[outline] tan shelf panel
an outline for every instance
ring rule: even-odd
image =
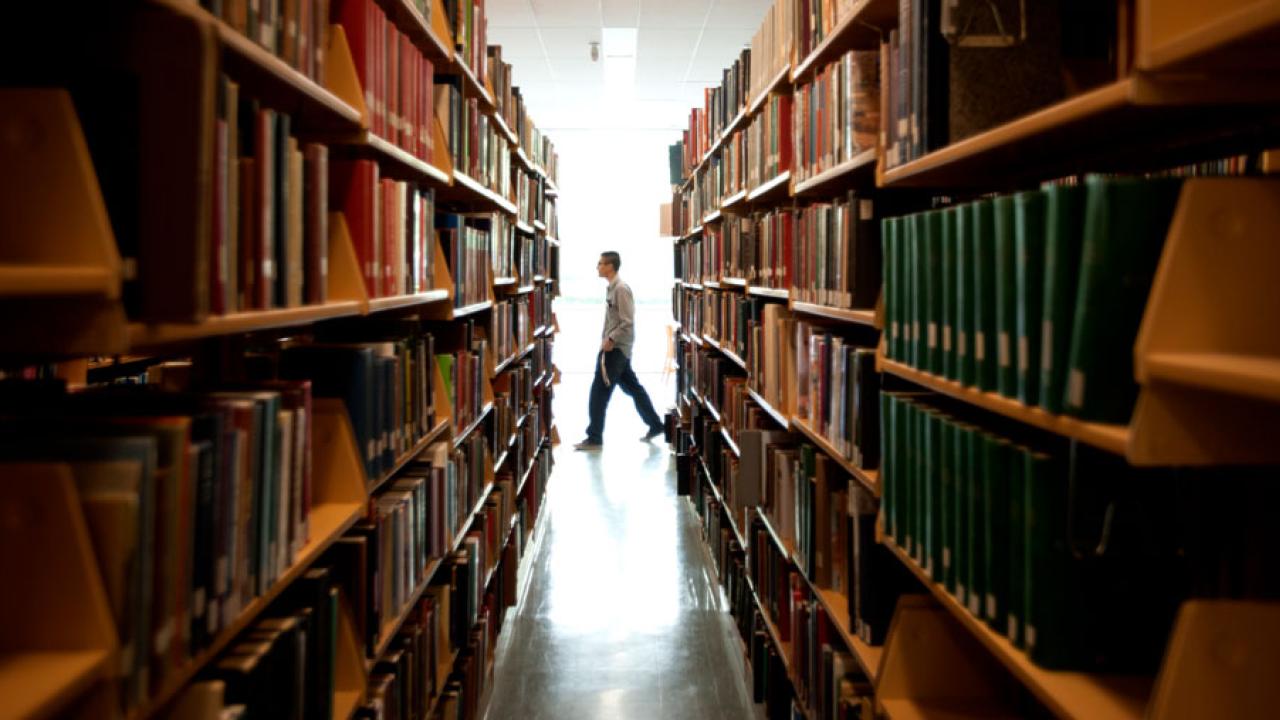
[[[493,304],[493,300],[486,300],[481,302],[459,308],[452,308],[451,319],[456,319],[476,314],[492,308]]]
[[[517,207],[508,199],[503,197],[461,171],[455,168],[453,172],[454,183],[447,193],[445,200],[458,200],[468,202],[479,202],[513,216],[517,215]]]
[[[883,646],[873,646],[866,643],[854,633],[850,627],[850,617],[847,597],[843,594],[827,588],[822,588],[810,583],[811,587],[836,627],[839,634],[856,659],[863,671],[874,684],[878,674],[881,660],[884,650]]]
[[[717,349],[726,357],[742,369],[747,371],[747,364],[743,359],[725,345],[723,345],[717,340],[703,333],[702,339],[709,345]]]
[[[369,304],[369,312],[377,312],[417,306],[449,300],[449,290],[439,289],[434,289],[414,294],[370,299]]]
[[[473,69],[466,63],[465,58],[455,54],[453,60],[453,66],[463,78],[464,94],[478,100],[482,111],[491,116],[495,109],[493,99],[488,90],[476,75]]]
[[[267,592],[250,602],[230,625],[222,629],[212,643],[191,660],[172,673],[158,693],[131,714],[129,718],[148,718],[156,715],[212,660],[220,655],[230,642],[252,623],[260,613],[312,564],[331,544],[351,527],[361,515],[363,508],[360,503],[327,503],[312,507],[310,518],[311,539],[299,553],[295,562],[281,575]]]
[[[819,447],[850,475],[855,478],[874,494],[880,497],[881,489],[877,470],[868,470],[859,468],[843,457],[829,440],[821,435],[806,422],[800,418],[792,417],[791,422],[792,426],[800,431]]]
[[[346,144],[366,146],[378,158],[395,163],[400,168],[415,175],[415,179],[428,180],[440,186],[447,186],[451,184],[450,176],[438,167],[411,154],[392,143],[368,131],[361,131],[349,140]],[[436,148],[443,153],[444,149]]]
[[[736,207],[745,201],[747,196],[747,190],[743,189],[729,196],[722,201],[721,206],[721,211],[727,211]]]
[[[720,431],[722,438],[726,445],[735,456],[739,458],[741,457],[741,451],[730,435],[727,428],[722,427]]]
[[[4,711],[7,717],[24,718],[48,717],[55,714],[100,679],[108,677],[112,656],[107,650],[84,650],[80,651],[32,651],[6,652],[0,655],[0,697],[4,698]]]
[[[495,377],[508,369],[516,363],[522,360],[532,353],[536,347],[536,343],[530,343],[515,354],[501,361],[494,369],[493,377]]]
[[[395,461],[390,468],[368,488],[370,493],[376,492],[410,462],[416,458],[449,429],[449,420],[446,418],[437,423],[434,427],[407,452]]]
[[[720,221],[722,218],[721,210],[717,209],[704,216],[702,223],[703,226]]]
[[[495,277],[493,281],[493,287],[513,287],[517,285],[519,278],[512,276],[514,277]]]
[[[758,112],[772,92],[790,84],[791,70],[791,64],[789,63],[782,67],[777,74],[767,83],[758,96],[753,99],[748,109],[748,114],[753,115]]]
[[[985,392],[911,368],[899,362],[883,358],[880,362],[882,371],[910,381],[921,386],[966,402],[986,410],[1049,432],[1078,440],[1098,448],[1120,455],[1125,455],[1129,444],[1129,430],[1127,426],[1089,422],[1065,416],[1050,414],[1037,407],[1030,407],[1020,402],[989,392]]]
[[[795,184],[793,191],[794,197],[803,197],[829,195],[835,192],[842,192],[853,187],[864,188],[874,188],[874,170],[878,153],[874,147],[856,155],[848,160]]]
[[[857,0],[846,16],[830,32],[796,67],[791,77],[793,83],[804,78],[851,49],[878,49],[882,38],[880,29],[898,25],[898,3],[893,0]]]
[[[1280,3],[1275,0],[1223,0],[1213,3],[1203,3],[1186,0],[1145,0],[1137,3],[1138,16],[1135,60],[1137,67],[1145,71],[1168,70],[1188,70],[1201,72],[1207,69],[1275,69],[1280,61],[1274,50],[1280,45]]]
[[[792,300],[789,307],[795,312],[822,317],[873,327],[878,327],[877,319],[875,310],[842,309],[813,303],[803,302]]]
[[[777,299],[788,300],[790,295],[789,290],[781,288],[772,288],[752,285],[747,288],[748,294],[761,297],[765,297]]]
[[[531,175],[537,175],[536,167],[530,159],[522,147],[518,147],[518,139],[517,142],[517,146],[515,147],[513,152],[517,160],[525,169]]]
[[[712,481],[709,473],[702,457],[698,457],[697,461],[701,469],[708,481],[707,483],[716,499],[726,511],[724,514],[728,518],[729,526],[740,548],[748,548],[745,538],[739,530],[734,514],[722,494],[718,484]]]
[[[751,203],[764,203],[782,194],[789,189],[789,183],[792,175],[789,170],[783,172],[749,191],[746,200]]]
[[[458,448],[476,429],[482,425],[488,415],[492,410],[494,406],[492,401],[488,401],[481,409],[477,415],[466,428],[456,434],[453,440],[453,448]]]
[[[361,693],[354,691],[343,691],[339,690],[334,693],[333,712],[332,717],[336,720],[350,720],[359,706],[361,701]]]
[[[121,281],[118,273],[106,266],[84,265],[45,265],[8,264],[0,266],[0,297],[27,297],[93,295],[108,297],[119,297]]]
[[[133,348],[146,348],[187,341],[309,324],[321,320],[359,315],[361,311],[361,302],[356,300],[345,300],[324,304],[272,310],[242,312],[210,317],[199,323],[161,323],[157,324],[129,323],[129,345]]]
[[[1183,385],[1219,391],[1240,396],[1280,402],[1280,358],[1269,357],[1208,353],[1155,352],[1148,355],[1144,363],[1149,379],[1168,381]]]
[[[880,701],[881,706],[889,720],[1016,720],[1021,716],[1008,713],[1007,709],[996,703],[986,703],[979,701],[959,701],[955,700],[939,701],[920,701],[908,699],[895,698]]]
[[[942,605],[974,636],[1024,685],[1052,712],[1059,717],[1095,720],[1123,720],[1143,717],[1153,683],[1153,678],[1138,676],[1107,676],[1084,673],[1046,670],[1033,664],[1022,651],[1012,645],[1005,637],[994,632],[983,622],[978,620],[940,585],[936,583],[899,547],[888,537],[881,541],[912,571]]]
[[[789,430],[791,426],[789,417],[773,407],[760,395],[755,390],[748,388],[747,392],[752,399],[785,430]]]

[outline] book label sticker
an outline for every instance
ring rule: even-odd
[[[1082,407],[1084,403],[1085,389],[1085,376],[1082,371],[1072,368],[1069,373],[1068,378],[1067,391],[1068,405],[1075,408]]]
[[[985,341],[984,332],[979,330],[975,332],[975,349],[974,353],[976,361],[981,362],[985,360]]]
[[[1028,339],[1024,336],[1018,337],[1018,368],[1019,372],[1026,372],[1029,368],[1029,350]]]
[[[949,326],[943,326],[942,331],[942,347],[943,351],[948,353],[952,351],[952,328]]]
[[[967,357],[967,333],[963,331],[958,331],[956,339],[956,352],[959,357]]]
[[[927,328],[927,345],[931,350],[937,346],[937,340],[938,330],[936,322],[929,322]]]
[[[1007,332],[999,332],[997,338],[997,346],[998,356],[997,360],[1000,367],[1007,367],[1011,365],[1010,340]]]
[[[1042,324],[1041,370],[1046,371],[1050,371],[1053,366],[1053,322],[1049,319],[1045,319]]]

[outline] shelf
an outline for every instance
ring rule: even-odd
[[[512,153],[515,154],[521,152],[519,146],[519,139],[506,123],[505,119],[500,112],[495,111],[490,117],[498,130],[507,140],[510,144]]]
[[[688,230],[690,231],[680,238],[685,241],[692,239],[694,236],[699,235],[702,231],[702,225],[698,225]]]
[[[699,396],[701,403],[706,410],[717,423],[721,423],[722,419],[720,413],[710,401],[705,396],[700,394]]]
[[[495,110],[493,99],[485,86],[479,79],[472,68],[467,64],[466,59],[459,56],[455,52],[453,66],[463,78],[464,95],[476,99],[479,103],[482,111],[491,117]]]
[[[452,50],[453,40],[444,21],[438,29],[428,22],[409,0],[381,0],[380,4],[397,26],[414,40],[416,45],[430,57],[451,61],[455,58]],[[440,8],[438,4],[432,1],[433,8]]]
[[[517,207],[508,199],[503,197],[461,171],[455,168],[453,172],[453,186],[439,198],[445,201],[452,200],[473,203],[479,203],[513,216],[517,215]]]
[[[486,300],[481,302],[459,308],[452,308],[452,319],[456,319],[483,312],[492,308],[493,304],[493,300]]]
[[[720,432],[724,441],[727,446],[736,457],[741,458],[741,451],[730,435],[727,429],[722,426]]]
[[[788,189],[788,184],[791,178],[790,170],[783,172],[753,189],[748,192],[746,201],[752,203],[762,203],[767,202]]]
[[[369,488],[369,494],[374,493],[399,472],[403,467],[416,458],[444,433],[449,427],[449,419],[444,419],[439,422],[407,452],[398,458],[389,469],[380,476]]]
[[[535,231],[533,227],[522,220],[517,220],[516,225],[517,230],[527,235],[534,235]]]
[[[704,288],[716,289],[720,289],[720,283],[716,280],[704,280],[702,284]]]
[[[794,84],[851,49],[879,49],[882,37],[881,28],[897,25],[899,4],[893,0],[857,0],[847,14],[829,33],[796,67],[790,78]]]
[[[451,443],[455,450],[481,425],[492,410],[494,406],[492,401],[488,401],[482,408],[475,419],[471,421],[465,429],[457,434]]]
[[[493,287],[514,287],[518,282],[518,277],[495,277],[493,281]]]
[[[535,454],[534,459],[530,461],[517,484],[516,497],[519,497],[523,492],[528,481],[532,477],[532,473],[538,463]]]
[[[880,185],[887,187],[971,188],[1000,187],[1081,172],[1132,171],[1149,166],[1157,156],[1151,149],[1173,145],[1185,150],[1199,140],[1218,144],[1231,130],[1247,131],[1267,117],[1266,104],[1276,102],[1280,87],[1251,76],[1216,77],[1206,72],[1156,78],[1136,74],[1083,93],[959,141],[917,159],[884,171]]]
[[[864,672],[874,685],[879,669],[884,647],[869,645],[856,635],[849,626],[851,620],[847,596],[834,590],[819,587],[810,582],[810,587],[821,603],[845,644],[852,653]],[[801,576],[809,583],[808,576],[801,572]]]
[[[721,210],[717,209],[703,217],[702,225],[707,225],[722,220]]]
[[[755,97],[748,109],[748,114],[753,115],[758,112],[768,98],[771,93],[784,85],[790,84],[791,64],[789,63],[782,67],[778,73],[767,83],[756,98]]]
[[[452,552],[456,552],[460,547],[470,529],[470,526],[474,520],[476,515],[483,509],[485,503],[496,485],[491,479],[481,490],[474,505],[461,524],[451,544]]]
[[[151,698],[131,714],[129,718],[148,718],[158,715],[197,674],[214,659],[246,628],[335,541],[349,529],[363,513],[362,503],[328,503],[313,507],[309,518],[311,539],[299,553],[296,560],[275,582],[268,591],[250,602],[231,624],[221,629],[217,637],[196,656],[168,675],[164,686]]]
[[[555,237],[549,236],[546,238],[549,245],[553,247],[560,247],[560,241]]]
[[[0,266],[0,298],[8,297],[13,298],[55,296],[96,295],[110,298],[120,296],[121,280],[118,272],[108,266],[84,265],[60,265],[6,264]]]
[[[24,718],[54,715],[76,699],[96,682],[110,676],[112,653],[106,650],[62,651],[8,651],[0,654],[0,697],[5,698],[5,712],[8,717]]]
[[[789,290],[780,288],[771,288],[753,285],[747,288],[748,294],[756,296],[784,300],[788,300],[790,295]]]
[[[905,698],[895,698],[879,701],[888,720],[1014,720],[1021,716],[1011,713],[997,702],[972,701],[963,701],[951,699],[930,701]]]
[[[747,282],[745,278],[722,277],[719,282],[725,286],[741,288],[747,288]]]
[[[365,657],[366,669],[371,670],[373,666],[387,651],[404,623],[413,612],[422,594],[430,584],[443,562],[439,557],[430,560],[424,570],[422,578],[409,596],[405,604],[394,618],[389,618],[384,621],[379,629],[379,639],[372,658]]]
[[[543,221],[535,219],[532,224],[533,224],[534,229],[541,232],[545,232],[547,229],[547,227]]]
[[[398,168],[412,174],[415,179],[425,179],[434,183],[438,186],[447,186],[452,182],[447,173],[415,155],[411,154],[394,143],[375,135],[369,131],[360,131],[354,135],[339,138],[339,142],[346,146],[362,147],[381,160],[386,160],[396,164]]]
[[[228,335],[283,328],[313,323],[322,320],[359,315],[361,310],[361,302],[356,300],[344,300],[324,304],[272,310],[252,311],[209,317],[202,322],[192,323],[160,323],[156,324],[130,323],[128,329],[130,348],[148,348],[174,343]]]
[[[878,324],[875,310],[862,310],[837,308],[813,303],[794,301],[790,302],[790,307],[794,312],[823,317],[866,326],[876,328]]]
[[[1216,353],[1164,352],[1149,354],[1144,362],[1147,378],[1274,402],[1280,402],[1280,359],[1268,356],[1251,356]]]
[[[1101,449],[1124,456],[1129,443],[1129,431],[1127,426],[1082,421],[1066,416],[1050,414],[1039,408],[1027,406],[1020,402],[989,392],[985,392],[911,368],[899,362],[883,358],[880,362],[882,371],[910,381],[918,385],[960,400],[983,409],[1061,436],[1072,438]]]
[[[877,470],[868,470],[859,468],[842,456],[831,442],[811,427],[803,419],[792,417],[791,422],[792,426],[800,431],[819,447],[843,469],[861,483],[875,495],[880,497],[881,489]]]
[[[748,388],[747,392],[752,399],[785,430],[790,430],[790,420],[786,415],[780,412],[771,405],[760,395],[755,390]]]
[[[536,348],[536,343],[530,343],[519,352],[505,359],[495,367],[492,377],[495,377],[526,357]]]
[[[745,201],[747,196],[748,191],[746,189],[739,191],[722,200],[721,205],[721,211],[729,210],[735,207]]]
[[[362,693],[357,691],[347,691],[335,690],[334,697],[332,718],[335,720],[348,720],[353,717],[361,702],[361,697]]]
[[[874,173],[877,157],[877,149],[871,148],[856,155],[850,159],[795,184],[793,191],[795,197],[827,196],[853,188],[864,189],[874,188]]]
[[[710,475],[706,468],[703,458],[699,457],[697,460],[704,474],[708,481],[707,483],[716,499],[725,511],[725,515],[728,519],[730,528],[740,548],[746,550],[749,546],[740,532],[733,514],[729,505],[722,494],[718,485],[710,479]]]
[[[778,651],[787,677],[794,690],[798,690],[801,686],[798,682],[792,663],[792,643],[782,641],[769,609],[762,600],[756,589],[754,581],[748,576],[748,585],[761,616],[771,641]],[[806,718],[810,717],[808,707],[801,705],[800,709]]]
[[[444,289],[434,289],[415,294],[369,299],[369,312],[377,312],[417,306],[449,300],[449,291]]]
[[[706,344],[717,349],[730,360],[740,367],[741,369],[746,370],[747,368],[746,362],[726,346],[720,344],[720,342],[706,334],[703,334],[702,337]]]
[[[1278,63],[1274,51],[1280,41],[1280,4],[1274,0],[1233,0],[1215,3],[1200,3],[1183,0],[1146,1],[1137,3],[1138,13],[1135,59],[1137,67],[1146,70],[1202,72],[1206,69],[1241,70],[1275,69]]]
[[[701,347],[705,345],[704,341],[700,337],[695,335],[691,335],[687,333],[682,333],[682,338],[687,342],[692,343]]]
[[[881,542],[904,563],[932,593],[936,599],[1024,685],[1052,712],[1061,718],[1122,719],[1143,718],[1153,682],[1152,678],[1137,676],[1105,676],[1077,672],[1049,671],[1036,666],[1004,637],[995,633],[983,622],[976,619],[949,594],[943,586],[936,583],[888,537]]]

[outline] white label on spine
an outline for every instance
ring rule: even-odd
[[[996,599],[993,593],[988,593],[986,600],[986,613],[988,617],[995,617],[996,613]]]
[[[1018,368],[1020,372],[1027,372],[1029,368],[1029,346],[1028,339],[1024,336],[1019,336],[1018,341]]]
[[[957,331],[957,355],[960,357],[967,357],[967,333],[963,331]]]
[[[1041,370],[1048,372],[1053,368],[1053,324],[1051,320],[1045,319],[1042,324]]]
[[[975,346],[974,353],[976,361],[980,362],[985,360],[985,339],[983,331],[977,331],[975,334]]]
[[[861,220],[869,220],[873,218],[874,212],[873,202],[868,199],[862,199],[859,203],[859,215]]]
[[[944,547],[942,550],[942,564],[944,568],[949,569],[951,565],[951,549],[948,547]]]
[[[927,345],[931,350],[937,346],[937,324],[934,322],[929,322],[927,328]]]
[[[942,347],[945,352],[951,352],[952,348],[952,328],[948,325],[944,325],[942,329]]]
[[[1011,366],[1010,339],[1007,332],[999,332],[997,337],[998,343],[998,365],[1001,367],[1007,367]]]
[[[1074,408],[1078,408],[1082,407],[1084,403],[1086,379],[1084,373],[1077,369],[1071,369],[1068,375],[1068,385],[1067,392],[1069,405]]]

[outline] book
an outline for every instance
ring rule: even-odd
[[[1057,413],[1062,412],[1065,389],[1067,361],[1074,318],[1083,231],[1085,190],[1080,186],[1047,183],[1043,188],[1045,194],[1044,287],[1040,359],[1039,406],[1048,412]]]
[[[1018,395],[1016,345],[1017,336],[1017,275],[1014,198],[1009,195],[999,195],[992,200],[994,243],[995,327],[995,342],[996,390],[1005,397],[1014,398]]]
[[[1016,349],[1017,399],[1028,406],[1035,406],[1039,401],[1040,355],[1042,342],[1045,258],[1045,197],[1043,191],[1027,191],[1014,196],[1015,227]]]

